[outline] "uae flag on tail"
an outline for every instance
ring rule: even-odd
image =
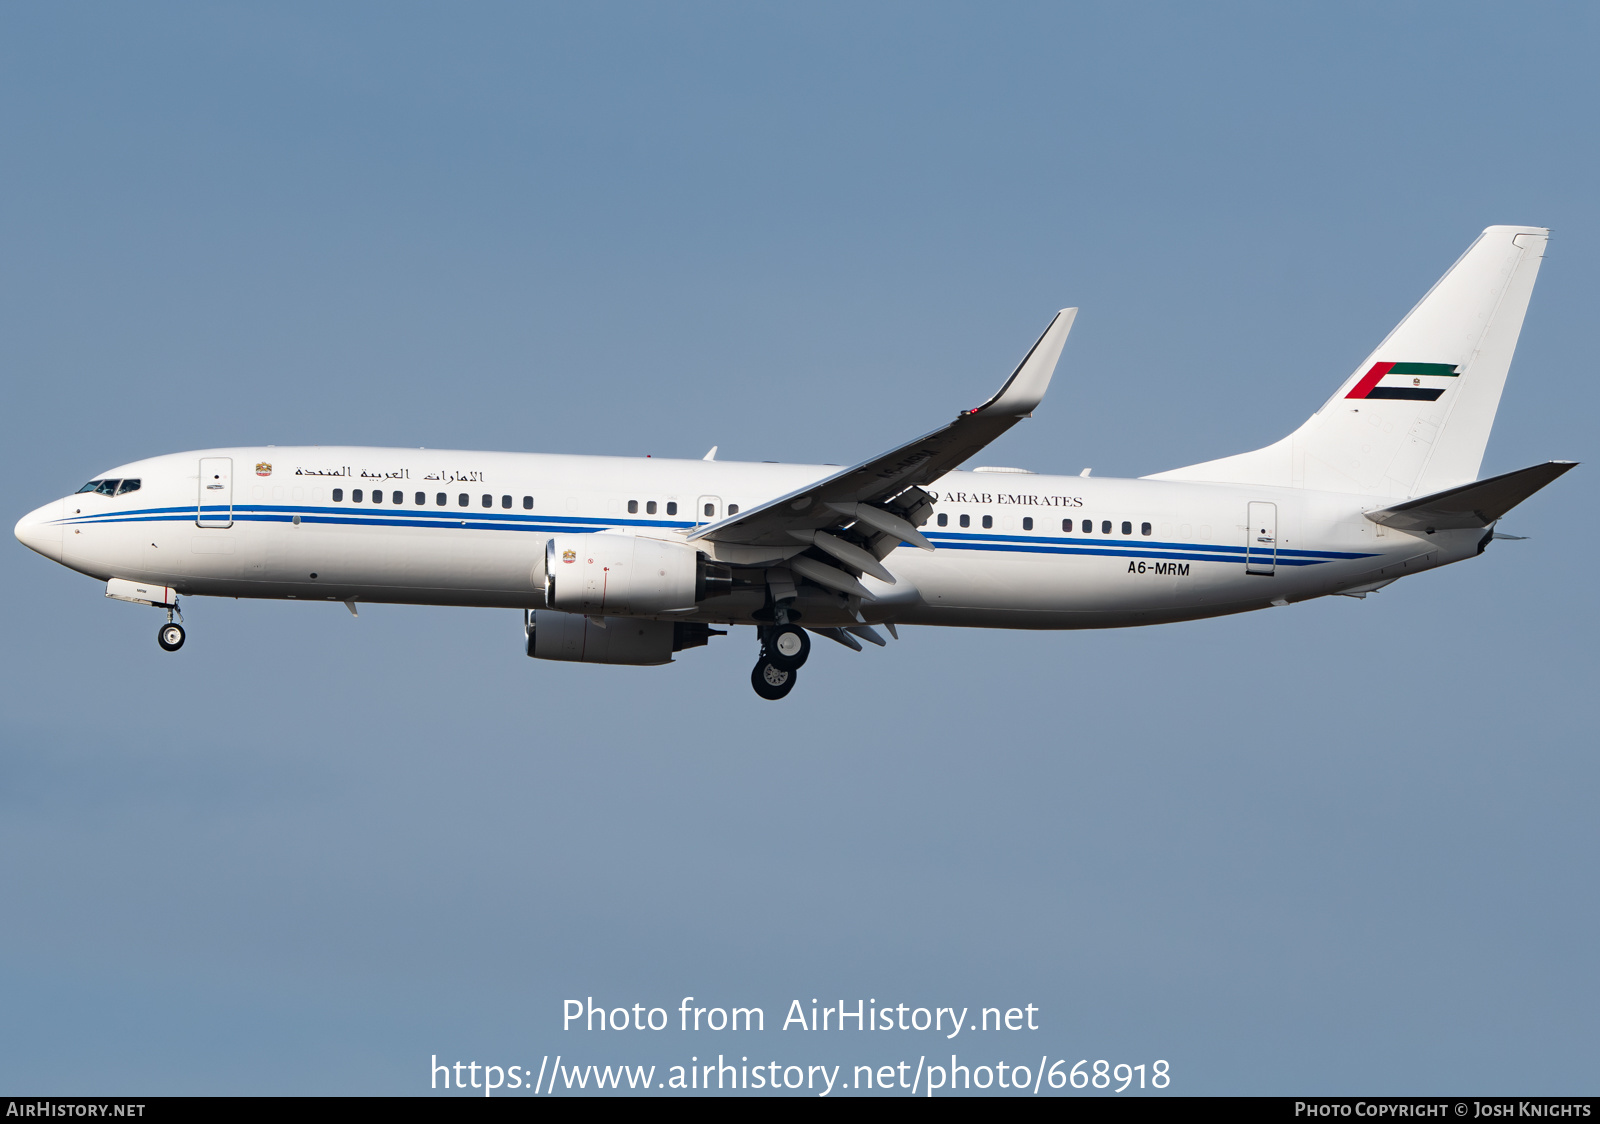
[[[1432,402],[1438,400],[1450,384],[1441,380],[1459,377],[1459,366],[1435,363],[1380,362],[1374,364],[1345,397],[1352,399],[1394,399]]]

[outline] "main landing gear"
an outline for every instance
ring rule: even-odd
[[[766,653],[775,665],[795,671],[805,663],[810,653],[811,644],[807,632],[797,625],[783,624],[771,630],[765,641]]]
[[[181,623],[181,613],[177,613],[176,606],[168,607],[168,621],[158,629],[158,643],[162,650],[169,652],[175,652],[183,646],[186,636],[185,630]]]
[[[762,649],[751,678],[753,688],[761,698],[771,701],[782,699],[792,690],[797,679],[797,672],[809,656],[811,646],[808,634],[798,626],[785,622],[762,631]]]
[[[763,656],[757,663],[752,672],[752,685],[758,696],[765,700],[774,701],[784,698],[793,688],[797,679],[797,671],[790,669],[786,670],[779,667]]]

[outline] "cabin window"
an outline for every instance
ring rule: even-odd
[[[487,494],[481,495],[481,507],[486,508],[493,508],[493,497]]]
[[[414,503],[418,506],[425,506],[427,501],[426,493],[422,492],[417,492],[414,496]]]
[[[735,504],[731,504],[728,508],[728,516],[736,515],[739,511],[739,505]]]
[[[524,510],[532,510],[533,506],[533,497],[529,496],[524,496],[522,499],[522,506]]]
[[[668,501],[666,505],[666,515],[673,516],[678,513],[678,504],[674,501]]]
[[[343,490],[342,488],[336,488],[332,490],[332,498],[334,502],[342,502],[344,497]]]
[[[1123,521],[1121,525],[1121,533],[1124,535],[1132,535],[1132,525],[1131,521]]]
[[[1094,524],[1092,520],[1085,519],[1080,522],[1080,532],[1086,534],[1092,534],[1094,529]]]
[[[715,505],[712,503],[706,503],[703,508],[703,515],[708,518],[714,517],[715,513]]]
[[[458,495],[458,506],[465,508],[469,506],[470,502],[470,498],[468,494],[463,493]]]
[[[638,514],[639,504],[637,500],[629,500],[627,503],[627,510],[629,514]]]
[[[435,496],[435,502],[437,506],[446,506],[448,502],[447,494],[443,493],[437,493]]]
[[[371,494],[371,501],[375,504],[381,504],[383,501],[383,493],[381,489],[374,489]]]
[[[1106,534],[1112,533],[1112,522],[1108,520],[1104,520],[1101,524],[1101,533]]]
[[[984,515],[982,518],[982,527],[985,529],[991,529],[993,526],[993,517],[989,515]]]
[[[652,515],[657,514],[658,506],[656,501],[646,501],[646,513]]]
[[[404,493],[397,490],[392,493],[392,502],[397,505],[402,505],[404,502]]]
[[[1063,519],[1061,528],[1063,532],[1071,532],[1073,528],[1073,520],[1069,519]]]
[[[960,527],[965,528],[970,527],[970,516],[967,514],[961,514],[958,521]]]
[[[937,525],[941,527],[948,526],[949,517],[947,513],[939,513],[937,517]]]
[[[511,509],[513,505],[513,497],[509,495],[503,495],[501,498],[501,505],[502,509]]]
[[[362,502],[364,493],[362,489],[354,489],[352,492],[352,501],[356,503]]]
[[[1033,530],[1034,522],[1032,517],[1024,517],[1022,521],[1022,529],[1025,531],[1029,531]]]
[[[1148,522],[1143,522],[1141,525],[1141,535],[1148,536],[1152,534],[1152,525]]]

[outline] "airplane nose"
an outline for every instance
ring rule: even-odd
[[[31,512],[18,521],[14,529],[15,537],[27,547],[56,562],[61,562],[63,529],[58,520],[60,514],[61,502],[55,501]]]

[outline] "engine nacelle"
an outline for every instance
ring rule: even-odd
[[[706,645],[710,636],[726,634],[704,624],[614,617],[598,621],[590,617],[551,610],[528,610],[526,616],[527,655],[536,658],[572,662],[637,665],[655,665],[671,662],[673,653],[687,648]]]
[[[583,615],[549,610],[528,611],[527,634],[527,654],[536,658],[572,662],[641,665],[654,665],[672,662],[675,622],[641,619],[611,618],[598,623]]]
[[[546,603],[552,609],[593,616],[644,615],[690,608],[709,595],[731,588],[731,573],[687,544],[608,533],[557,535],[547,543],[545,563]]]

